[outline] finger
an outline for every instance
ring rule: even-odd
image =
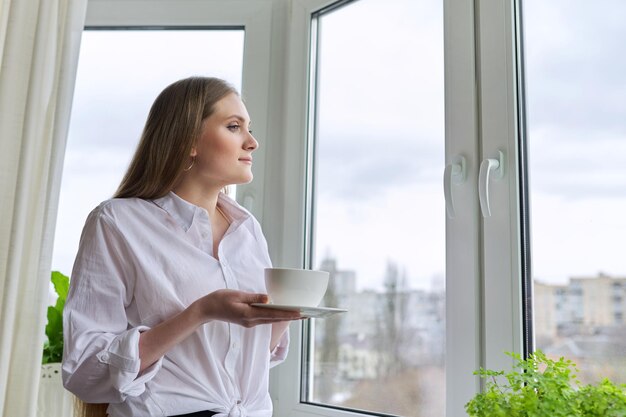
[[[286,321],[299,319],[301,315],[299,311],[291,310],[271,309],[251,306],[251,313],[249,317],[251,319],[276,319]]]
[[[282,311],[269,313],[265,311],[255,317],[249,318],[252,320],[262,320],[283,321],[299,320],[302,316],[299,312],[286,312]]]
[[[296,317],[298,318],[287,319],[289,320],[284,319],[276,318],[250,319],[245,322],[250,326],[255,326],[265,324],[270,324],[283,322],[288,321],[293,321],[306,319],[306,317]]]
[[[243,302],[250,304],[255,303],[259,303],[266,304],[269,302],[269,298],[267,294],[248,294],[246,295],[248,296],[244,297]]]

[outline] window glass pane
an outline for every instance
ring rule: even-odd
[[[626,25],[626,3],[620,0],[585,1],[581,0],[561,0],[555,1],[525,0],[524,7],[529,152],[531,191],[533,264],[536,347],[555,357],[565,356],[578,364],[582,382],[595,382],[607,376],[618,382],[626,382],[626,259],[624,255],[623,235],[626,228],[626,164],[626,107],[623,100],[626,95]]]
[[[137,144],[151,104],[163,88],[179,79],[195,75],[216,76],[228,80],[240,91],[242,74],[244,30],[88,30],[83,33],[61,189],[52,265],[54,269],[70,275],[81,231],[88,213],[100,202],[111,197],[121,180]]]
[[[334,406],[407,416],[443,416],[445,400],[444,362],[445,260],[444,205],[442,189],[442,168],[444,164],[443,7],[440,0],[359,0],[317,16],[317,75],[314,174],[312,268],[331,271],[331,278],[324,305],[349,309],[348,313],[312,321],[312,350],[305,365],[309,383],[304,392],[304,401]]]

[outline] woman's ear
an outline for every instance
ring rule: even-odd
[[[197,150],[195,146],[193,147],[192,148],[190,153],[190,157],[196,157],[197,155]]]

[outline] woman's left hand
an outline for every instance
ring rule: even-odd
[[[289,311],[274,309],[261,308],[250,305],[256,303],[261,303],[266,304],[269,300],[267,294],[251,293],[229,289],[222,289],[213,292],[199,299],[189,307],[197,309],[203,322],[214,320],[220,320],[240,325],[249,328],[258,325],[286,321],[301,319],[300,313],[296,311]]]

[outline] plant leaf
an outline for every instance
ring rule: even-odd
[[[62,299],[65,303],[69,289],[69,277],[65,275],[58,271],[52,271],[51,278],[51,282],[53,283],[55,291],[60,299]]]
[[[52,271],[51,276],[51,281],[58,296],[57,300],[54,306],[49,306],[47,310],[47,317],[48,321],[45,330],[46,335],[48,340],[44,344],[42,362],[43,364],[50,363],[61,362],[63,350],[63,310],[69,289],[69,277],[57,271]]]

